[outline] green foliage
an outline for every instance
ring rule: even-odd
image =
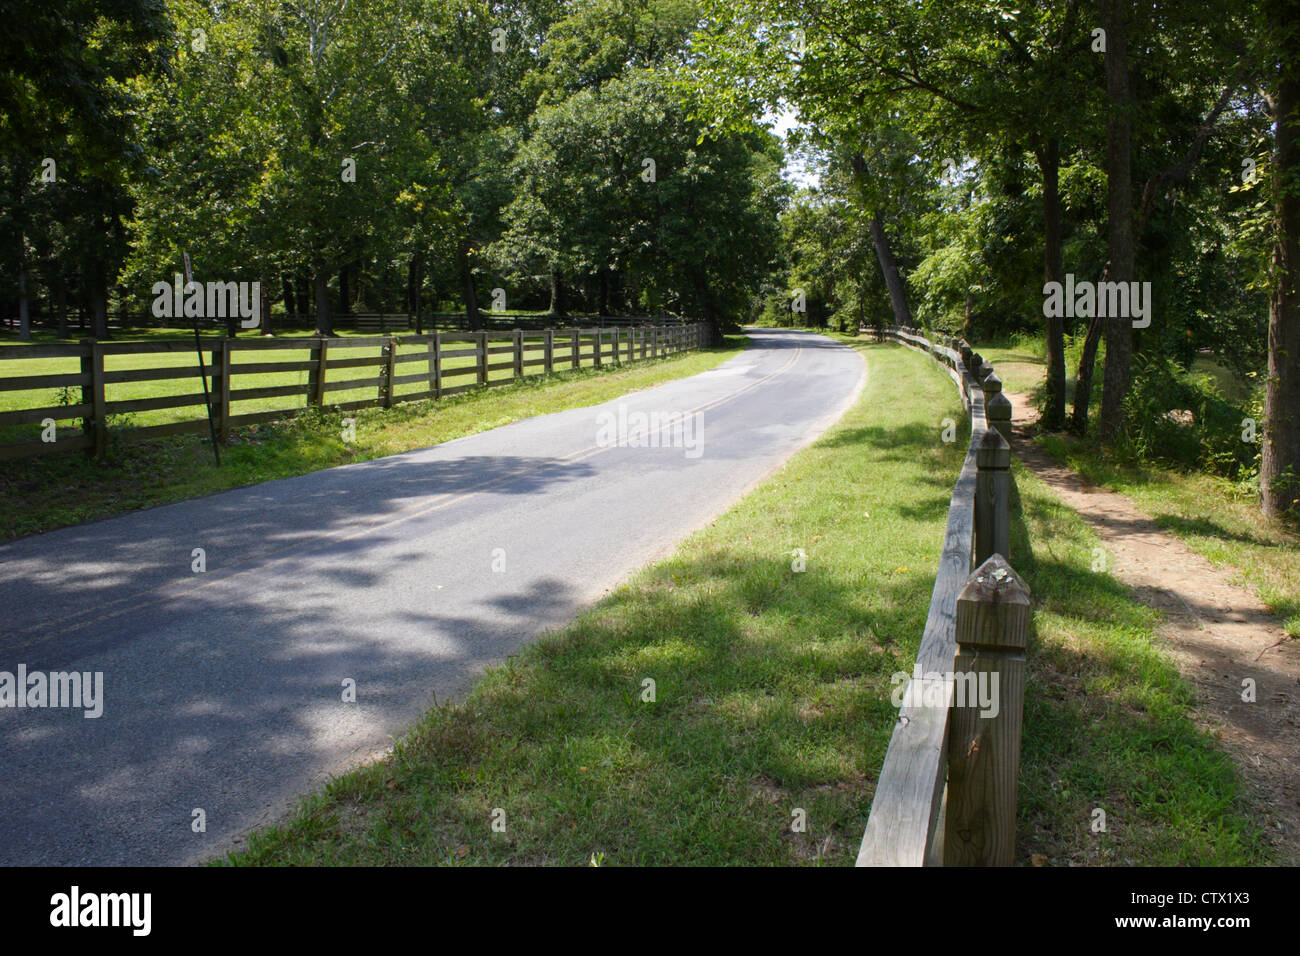
[[[1127,426],[1122,450],[1142,459],[1158,461],[1190,469],[1196,468],[1235,479],[1257,467],[1259,444],[1243,440],[1249,418],[1257,424],[1261,418],[1258,406],[1245,408],[1226,401],[1211,378],[1205,375],[1191,376],[1166,355],[1148,354],[1135,357],[1135,383],[1126,403]]]

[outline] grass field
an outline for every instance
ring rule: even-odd
[[[705,371],[740,353],[745,338],[736,335],[721,348],[681,353],[664,359],[532,377],[488,390],[475,390],[447,398],[403,403],[390,409],[364,408],[346,413],[355,420],[355,439],[342,440],[342,414],[328,409],[311,409],[284,421],[233,429],[219,469],[214,464],[206,433],[198,432],[113,446],[108,461],[97,462],[76,451],[0,463],[0,491],[6,503],[0,514],[0,541],[83,521],[240,486],[433,445],[534,415],[603,402],[627,392]]]
[[[854,860],[894,721],[891,674],[910,671],[924,625],[951,491],[966,448],[940,441],[943,418],[964,418],[952,381],[927,358],[902,348],[858,343],[870,366],[863,397],[836,426],[669,558],[636,574],[611,596],[478,680],[466,700],[444,704],[426,715],[385,759],[339,777],[279,825],[253,834],[248,850],[224,862],[239,864],[663,864],[849,865]],[[1110,577],[1090,571],[1096,536],[1032,476],[1019,471],[1012,562],[1035,593],[1021,788],[1018,858],[1025,863],[1241,864],[1261,861],[1264,852],[1239,798],[1231,764],[1189,720],[1191,692],[1153,641],[1155,616]],[[1108,814],[1107,833],[1091,832],[1094,808]],[[796,810],[807,812],[806,832],[791,832]],[[806,551],[806,571],[793,570],[792,551]],[[645,679],[655,681],[654,701],[644,698]]]
[[[1038,438],[1043,449],[1096,484],[1128,496],[1164,530],[1176,536],[1215,565],[1230,571],[1234,580],[1253,589],[1283,622],[1289,634],[1300,636],[1300,535],[1283,523],[1266,520],[1260,513],[1257,495],[1250,489],[1223,477],[1155,465],[1120,462],[1090,439],[1084,440],[1066,435],[1046,434]],[[986,348],[982,352],[997,368],[1009,388],[1032,394],[1039,388],[1046,370],[1043,358],[1022,343],[1012,348]],[[1195,369],[1214,376],[1228,374],[1211,359],[1200,359]]]

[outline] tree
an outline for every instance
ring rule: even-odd
[[[1261,469],[1262,511],[1271,517],[1295,511],[1300,494],[1300,340],[1300,4],[1293,0],[1270,0],[1265,5],[1268,49],[1277,67],[1272,103],[1276,124],[1274,159],[1275,220],[1268,333],[1269,356]]]

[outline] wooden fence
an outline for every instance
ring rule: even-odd
[[[665,326],[463,332],[363,337],[208,338],[203,343],[215,427],[222,442],[233,427],[286,418],[304,407],[327,406],[344,410],[449,396],[477,388],[501,385],[532,375],[660,357],[700,347],[705,329],[696,323]],[[102,457],[108,447],[108,416],[172,409],[194,409],[193,418],[119,430],[120,439],[131,441],[209,428],[193,340],[114,342],[89,339],[80,343],[0,347],[0,393],[60,389],[63,402],[0,410],[0,460],[77,449]],[[184,393],[115,399],[113,390],[125,384],[169,381],[192,384]],[[70,437],[53,440],[26,440],[11,426],[32,425],[34,436],[45,422],[79,422],[81,427]],[[21,363],[41,359],[79,360],[79,370],[39,375],[21,375]],[[241,389],[240,376],[296,373],[299,382]],[[141,368],[106,368],[117,356],[167,355],[162,365]],[[236,404],[283,398],[299,399],[291,406],[235,415]],[[338,402],[344,392],[373,391],[373,395]],[[165,364],[186,356],[191,364]]]
[[[971,421],[971,435],[962,470],[952,493],[941,558],[916,665],[890,741],[857,860],[859,866],[1011,865],[1014,859],[1016,806],[1030,593],[1009,564],[1010,404],[992,367],[962,341],[947,339],[932,343],[911,329],[885,328],[883,337],[929,354],[943,365],[959,387]],[[983,707],[979,688],[992,688],[995,707]]]

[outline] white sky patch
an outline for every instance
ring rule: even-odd
[[[820,176],[815,170],[811,169],[794,154],[787,152],[783,173],[784,178],[798,186],[813,187],[820,185]],[[771,125],[775,133],[784,139],[789,147],[788,136],[791,131],[800,125],[796,111],[786,107],[777,112],[764,114],[761,122]]]

